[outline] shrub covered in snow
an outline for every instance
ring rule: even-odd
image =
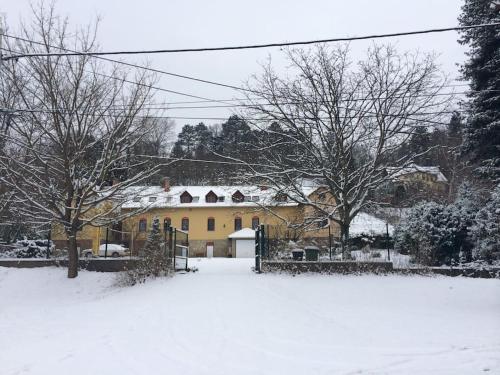
[[[471,232],[475,247],[474,248],[474,258],[491,262],[496,255],[497,258],[500,253],[500,183],[492,193],[491,198],[483,208],[479,210],[475,216],[475,223],[472,228]]]
[[[413,207],[407,214],[395,231],[395,247],[401,251],[408,251],[415,261],[427,265],[437,265],[458,263],[462,254],[465,261],[472,261],[472,245],[470,234],[470,228],[474,225],[477,208],[476,194],[469,185],[463,185],[454,204],[445,205],[432,202],[421,203]]]

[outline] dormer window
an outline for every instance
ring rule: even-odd
[[[157,198],[156,196],[151,196],[153,197],[149,197],[149,202],[155,202]]]
[[[139,196],[137,196],[133,198],[133,201],[136,202],[140,202],[141,201],[141,197]]]
[[[239,203],[244,201],[244,196],[238,189],[232,196],[232,201],[236,203]]]
[[[180,202],[183,203],[191,203],[193,201],[193,197],[186,191],[180,195]]]
[[[212,191],[210,191],[205,197],[205,202],[208,203],[217,203],[218,199],[218,196]]]

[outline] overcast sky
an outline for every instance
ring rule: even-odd
[[[102,19],[98,35],[102,50],[131,50],[218,46],[318,39],[456,26],[463,0],[420,0],[416,1],[400,0],[289,0],[285,1],[257,0],[247,1],[223,0],[141,0],[59,0],[56,4],[59,14],[68,16],[71,23],[83,25],[89,23],[99,15]],[[250,75],[260,71],[260,64],[270,55],[280,71],[284,69],[282,53],[278,48],[255,50],[122,57],[126,61],[144,63],[147,59],[153,67],[172,72],[240,86]],[[444,70],[452,77],[458,77],[457,64],[465,61],[464,47],[457,44],[457,32],[442,33],[394,38],[389,40],[402,50],[436,51],[439,55],[439,62]],[[164,76],[159,81],[158,86],[199,96],[215,99],[228,99],[242,97],[235,90]],[[11,27],[16,25],[20,17],[26,20],[30,17],[29,0],[3,0],[0,9]],[[230,115],[230,109],[211,109],[169,110],[168,115],[183,117],[225,117]],[[194,99],[159,92],[156,101],[165,102],[189,101]],[[351,44],[355,56],[359,56],[372,42],[358,41]],[[176,120],[177,126],[198,121]],[[203,121],[209,125],[215,121]]]

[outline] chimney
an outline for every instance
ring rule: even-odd
[[[161,181],[161,184],[165,192],[169,192],[170,190],[170,181],[169,177],[163,177]]]

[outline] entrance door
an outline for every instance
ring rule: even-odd
[[[207,258],[212,258],[213,256],[214,247],[213,243],[207,243],[206,248],[206,254]]]

